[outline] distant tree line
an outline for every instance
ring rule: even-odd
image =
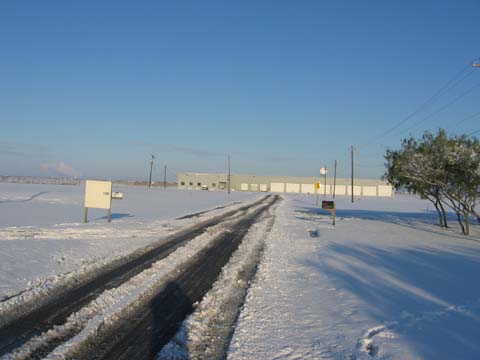
[[[450,208],[455,212],[463,234],[468,235],[470,231],[470,217],[475,216],[480,223],[480,216],[475,207],[479,204],[480,180],[480,145],[479,140],[465,135],[457,136],[448,136],[444,130],[440,129],[435,135],[427,131],[420,139],[411,138],[403,139],[400,150],[387,150],[385,155],[386,163],[386,172],[384,177],[397,189],[404,189],[432,202],[438,213],[440,226],[448,227],[447,218],[445,208]]]

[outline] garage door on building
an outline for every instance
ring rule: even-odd
[[[241,191],[248,191],[248,184],[246,183],[241,183]]]
[[[273,192],[284,192],[285,190],[285,184],[283,183],[271,183],[270,187],[270,191]]]
[[[300,184],[291,183],[287,183],[286,186],[286,192],[291,193],[299,193],[300,191]]]
[[[314,184],[301,184],[301,192],[305,194],[314,194],[315,192],[315,188]]]
[[[393,194],[393,190],[391,185],[379,185],[378,188],[378,196],[391,197]]]
[[[264,192],[268,191],[267,184],[260,184],[259,187],[260,187],[260,191]]]
[[[321,184],[321,186],[318,192],[320,195],[323,194],[330,194],[332,189],[333,189],[333,186],[329,185]]]
[[[338,195],[345,195],[346,193],[346,186],[344,185],[336,185],[335,190],[335,194]]]
[[[363,196],[376,196],[377,194],[377,187],[375,186],[363,186],[362,193],[363,191]]]
[[[353,194],[356,196],[361,196],[362,192],[362,187],[360,186],[354,186],[353,189]],[[351,195],[351,186],[347,186],[347,194],[350,195]]]
[[[254,192],[258,191],[258,184],[250,184],[251,191],[256,191]]]

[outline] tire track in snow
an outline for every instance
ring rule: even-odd
[[[60,282],[50,289],[42,289],[32,294],[21,294],[19,299],[10,299],[0,305],[0,323],[4,324],[0,329],[0,357],[50,329],[56,331],[54,326],[59,326],[65,322],[69,316],[100,295],[103,291],[115,288],[143,271],[156,261],[165,257],[194,238],[204,233],[207,229],[220,223],[231,216],[235,216],[263,202],[267,197],[263,197],[247,204],[208,219],[194,226],[180,231],[168,237],[169,241],[156,246],[151,245],[133,252],[127,256],[110,260],[100,268],[87,269],[86,273],[76,278],[73,274],[67,283]],[[64,338],[57,337],[57,341],[63,341]],[[48,351],[49,347],[41,352]]]
[[[248,232],[228,263],[222,270],[220,276],[192,314],[184,321],[172,340],[165,346],[157,356],[156,360],[171,359],[183,360],[192,359],[221,359],[225,358],[231,336],[251,281],[254,277],[263,252],[265,241],[273,225],[275,218],[274,213],[276,206],[275,204]]]

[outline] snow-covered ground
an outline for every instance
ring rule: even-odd
[[[257,275],[249,290],[231,341],[228,356],[232,359],[480,359],[480,226],[474,223],[471,237],[462,236],[452,215],[450,219],[451,229],[445,230],[436,226],[437,217],[430,203],[409,196],[357,199],[353,205],[346,196],[337,198],[337,223],[334,228],[327,213],[315,207],[315,196],[285,195],[276,208],[274,224],[267,236]],[[180,229],[239,206],[236,202],[257,199],[260,194],[244,193],[223,193],[118,187],[114,190],[125,192],[125,200],[113,202],[112,223],[107,224],[104,211],[90,211],[91,223],[82,224],[83,188],[74,186],[0,184],[0,299],[27,288],[32,291],[56,280],[65,274],[128,254]],[[244,260],[259,249],[263,224],[253,230],[225,270],[219,280],[184,326],[186,341],[199,340],[199,329],[216,322],[216,304],[230,295],[223,288],[232,293],[246,285],[239,280]],[[222,224],[157,264],[122,287],[105,292],[92,307],[106,299],[116,300],[119,306],[106,310],[122,311],[127,301],[151,283],[158,287],[162,280],[160,275],[189,257],[197,245],[205,246],[228,225]],[[84,319],[95,329],[96,314],[90,311]],[[178,219],[184,215],[212,208],[198,217]],[[89,326],[77,336],[88,336]],[[118,290],[123,296],[113,296]]]
[[[129,187],[114,187],[114,191],[123,191],[124,200],[114,200],[112,207],[112,221],[109,225],[106,220],[106,211],[93,209],[89,211],[89,223],[82,224],[84,186],[43,185],[15,184],[0,183],[0,300],[11,296],[27,288],[34,288],[56,280],[57,274],[64,274],[95,263],[124,255],[198,221],[227,210],[221,206],[236,203],[232,206],[239,206],[239,202],[258,198],[260,194],[233,192],[229,195],[222,192],[190,191],[172,189]],[[184,215],[216,208],[203,216],[177,220]]]
[[[480,353],[480,229],[475,224],[472,237],[462,236],[452,217],[450,222],[453,228],[447,231],[435,226],[436,216],[428,202],[404,195],[392,199],[370,198],[359,199],[352,205],[346,197],[337,198],[337,225],[333,227],[327,213],[316,209],[314,197],[286,195],[276,211],[276,221],[266,241],[266,249],[254,283],[250,289],[230,346],[228,359],[480,359]],[[310,233],[319,235],[311,238]]]
[[[104,291],[100,296],[76,312],[70,315],[66,322],[40,335],[33,338],[1,359],[10,360],[29,359],[34,352],[47,343],[59,339],[68,340],[51,352],[45,359],[55,359],[76,358],[77,351],[80,351],[108,331],[116,331],[116,326],[119,320],[123,319],[145,307],[157,293],[198,257],[201,251],[209,248],[217,241],[230,231],[231,227],[246,215],[265,205],[258,205],[248,210],[239,212],[227,220],[209,228],[206,232],[196,237],[186,244],[180,247],[163,259],[157,261],[153,265],[116,288]]]

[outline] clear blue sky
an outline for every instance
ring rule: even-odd
[[[339,160],[339,176],[346,175],[347,149],[351,144],[358,147],[358,176],[376,178],[382,175],[384,147],[395,147],[407,135],[419,135],[423,130],[449,126],[456,132],[469,132],[480,129],[480,117],[459,121],[480,111],[480,88],[476,88],[442,111],[434,113],[480,82],[480,71],[469,75],[454,88],[387,136],[379,136],[422,104],[480,53],[479,1],[222,1],[33,1],[1,1],[0,6],[0,174],[41,175],[71,174],[87,177],[122,178],[147,178],[150,153],[157,156],[156,178],[161,177],[163,164],[168,164],[170,180],[179,171],[226,171],[226,154],[231,153],[233,172],[281,175],[317,175],[319,166]]]

